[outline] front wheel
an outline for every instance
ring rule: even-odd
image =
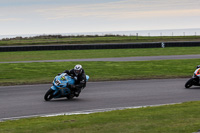
[[[44,97],[44,98],[46,101],[50,101],[53,97],[54,90],[50,89],[46,92],[46,93]]]
[[[193,84],[193,79],[192,78],[188,80],[185,85],[185,88],[189,88],[193,85],[192,82]]]

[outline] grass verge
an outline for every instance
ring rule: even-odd
[[[50,83],[57,74],[64,71],[65,69],[69,69],[73,68],[77,64],[81,63],[85,70],[86,74],[90,76],[90,81],[97,81],[114,80],[137,79],[141,79],[164,78],[174,78],[187,77],[191,76],[195,69],[196,65],[199,65],[200,59],[191,59],[189,60],[185,59],[183,60],[172,60],[150,61],[124,62],[64,62],[34,63],[10,63],[0,64],[0,85],[28,84],[43,83]]]
[[[123,132],[132,133],[188,133],[197,132],[200,128],[200,117],[199,112],[200,108],[200,104],[199,100],[194,102],[188,102],[180,104],[160,106],[156,107],[148,107],[135,109],[131,109],[121,110],[99,113],[84,115],[58,116],[54,117],[42,118],[41,117],[35,118],[22,119],[18,120],[1,122],[0,125],[0,132],[3,133],[48,133],[94,133],[125,133]]]
[[[41,60],[50,60],[69,59],[78,59],[95,58],[124,57],[144,56],[151,56],[170,55],[180,55],[195,54],[199,54],[200,48],[200,47],[169,47],[167,48],[156,48],[128,49],[113,49],[93,50],[70,50],[50,51],[33,51],[7,52],[0,52],[0,62],[15,61],[22,61]]]

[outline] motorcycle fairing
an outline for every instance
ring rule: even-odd
[[[55,91],[53,94],[54,98],[66,97],[67,95],[71,93],[71,90],[66,86],[69,84],[75,84],[75,79],[72,78],[64,73],[63,74],[56,76],[53,81],[53,86],[52,84],[51,89]],[[87,74],[86,76],[86,81],[90,80],[89,79],[89,77]]]
[[[89,76],[87,74],[86,76],[86,81],[90,80],[89,79]]]
[[[194,73],[198,76],[200,76],[200,68],[196,69]]]
[[[69,76],[64,74],[62,74],[60,75],[55,77],[55,79],[53,81],[53,86],[51,86],[51,89],[55,91],[53,95],[56,96],[53,98],[58,98],[64,96],[65,96],[71,93],[71,91],[67,86],[67,84],[74,84],[75,82],[76,81]]]

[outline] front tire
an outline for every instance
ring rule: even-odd
[[[50,101],[53,97],[53,94],[55,91],[51,89],[49,89],[46,93],[44,97],[44,98],[46,101]]]
[[[192,78],[188,80],[185,85],[185,88],[190,88],[193,84],[193,79]]]

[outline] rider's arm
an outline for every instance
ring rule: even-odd
[[[72,70],[66,70],[62,73],[67,73],[68,75],[72,75]]]
[[[73,77],[74,76],[74,72],[72,68],[71,70],[66,70],[62,73],[67,73],[68,75]]]
[[[66,70],[62,73],[67,73],[69,75],[70,74],[69,70]]]

